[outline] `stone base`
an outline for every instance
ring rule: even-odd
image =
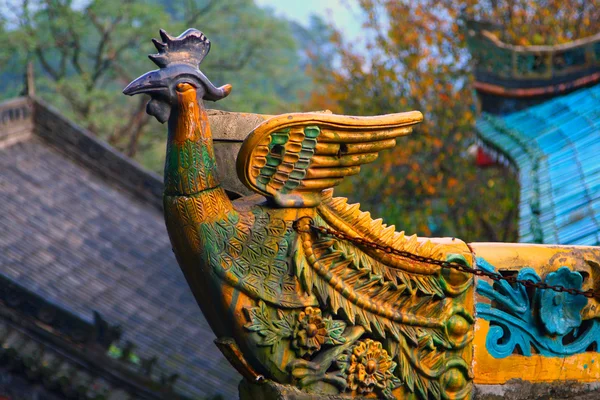
[[[561,400],[565,399],[574,400],[596,400],[600,399],[600,383],[595,382],[589,383],[585,383],[573,381],[568,381],[548,383],[532,383],[527,381],[517,380],[512,380],[503,385],[476,385],[473,396],[474,400]]]
[[[239,390],[240,400],[326,400],[349,400],[348,396],[320,394],[312,394],[303,392],[293,386],[280,384],[266,380],[259,383],[250,382],[245,379],[239,383]],[[357,397],[356,400],[367,400],[363,397]]]
[[[533,383],[519,380],[515,380],[503,385],[475,385],[472,400],[562,400],[600,400],[600,383],[561,382],[551,383]],[[287,385],[283,385],[270,381],[265,381],[257,383],[241,380],[239,387],[240,400],[349,400],[348,396],[305,393],[294,387]],[[367,400],[363,397],[356,397],[357,400]]]

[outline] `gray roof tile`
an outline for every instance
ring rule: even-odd
[[[130,340],[137,345],[136,352],[143,357],[158,356],[166,374],[177,373],[181,375],[175,389],[183,394],[201,396],[220,393],[227,399],[236,398],[239,376],[223,357],[213,343],[214,335],[202,315],[174,258],[157,200],[143,198],[154,190],[124,188],[123,183],[113,180],[110,174],[103,174],[100,166],[93,168],[78,155],[72,156],[73,148],[62,148],[48,139],[47,131],[44,139],[36,135],[6,147],[0,148],[0,273],[88,321],[96,310],[109,322],[123,326],[123,340]],[[43,116],[53,115],[45,110]]]

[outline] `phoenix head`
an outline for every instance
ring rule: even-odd
[[[217,101],[227,96],[231,90],[231,85],[226,85],[219,87],[214,86],[206,76],[199,70],[199,66],[210,50],[211,44],[207,37],[197,29],[188,29],[177,37],[173,37],[161,28],[160,33],[161,40],[151,39],[159,52],[148,56],[159,68],[144,74],[130,83],[122,92],[127,95],[133,95],[143,93],[150,95],[151,99],[147,105],[146,110],[148,114],[153,116],[162,123],[168,120],[172,109],[177,103],[176,91],[180,88],[189,85],[196,89],[198,101],[203,100]]]

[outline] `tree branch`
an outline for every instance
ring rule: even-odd
[[[210,0],[207,5],[199,9],[192,13],[187,17],[185,21],[185,25],[190,26],[194,24],[199,17],[209,11],[217,4],[217,0]],[[189,11],[190,13],[192,8],[195,8],[193,4],[196,3],[192,0],[189,0],[188,5],[189,9],[187,10],[186,14],[187,16]]]
[[[223,61],[217,61],[213,66],[213,67],[224,70],[233,71],[238,71],[244,68],[247,63],[251,60],[255,50],[254,46],[249,47],[245,54],[241,57],[234,63],[230,63]]]
[[[37,46],[34,51],[37,57],[45,71],[56,81],[60,80],[60,77],[58,72],[54,70],[54,68],[50,65],[45,56],[40,46],[38,44],[38,48]]]
[[[111,61],[104,58],[104,54],[105,48],[109,43],[111,39],[111,35],[124,17],[120,14],[108,28],[104,28],[93,11],[88,9],[88,14],[93,24],[101,34],[101,37],[93,57],[95,60],[92,76],[86,87],[88,92],[92,90],[100,76],[104,73],[105,69],[109,66]]]
[[[60,53],[59,69],[58,75],[60,79],[64,78],[66,74],[68,54],[69,50],[68,44],[65,38],[63,33],[61,33],[55,24],[55,22],[58,18],[55,11],[55,7],[61,7],[61,4],[56,5],[52,2],[46,1],[46,6],[45,10],[48,15],[48,27],[52,36],[54,44],[56,48]]]

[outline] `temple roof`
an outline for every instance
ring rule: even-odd
[[[600,245],[600,84],[590,88],[585,88],[505,116],[494,116],[485,112],[478,120],[476,126],[480,138],[486,146],[504,154],[519,171],[520,191],[520,208],[519,229],[520,241],[530,242],[586,245]]]
[[[144,360],[135,355],[133,343],[125,343],[122,350],[115,345],[121,333],[120,327],[110,326],[97,312],[92,323],[82,319],[6,278],[0,273],[0,398],[17,399],[43,398],[49,400],[71,398],[77,392],[77,399],[140,400],[191,400],[173,391],[173,386],[178,375],[155,374],[156,358]]]
[[[123,341],[134,342],[136,354],[145,359],[159,358],[155,370],[166,376],[179,375],[174,388],[176,392],[195,398],[218,394],[235,399],[240,378],[213,343],[215,337],[194,299],[172,253],[161,210],[162,183],[159,177],[146,171],[36,99],[23,98],[0,104],[0,255],[0,275],[49,301],[72,315],[88,321],[95,311],[112,325],[121,325]]]

